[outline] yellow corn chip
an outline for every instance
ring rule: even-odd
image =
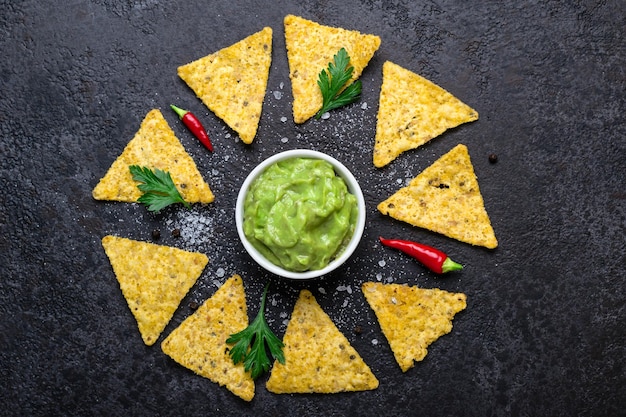
[[[271,61],[272,45],[272,28],[266,27],[262,30],[253,34],[230,46],[178,68],[178,74],[196,94],[208,108],[224,121],[230,128],[237,132],[243,142],[247,144],[252,143],[257,131],[265,95]]]
[[[127,202],[136,202],[141,195],[141,191],[137,187],[138,182],[133,180],[129,169],[130,165],[146,166],[152,169],[157,168],[169,172],[182,197],[189,203],[209,203],[214,200],[214,196],[199,172],[195,163],[186,151],[169,126],[158,108],[149,112],[144,119],[138,131],[93,190],[92,195],[97,200],[107,200]]]
[[[283,339],[285,359],[285,365],[275,362],[266,386],[270,392],[279,393],[329,393],[370,390],[378,387],[378,381],[361,357],[322,309],[308,290],[301,290]]]
[[[404,372],[413,367],[415,361],[420,361],[427,355],[427,347],[441,336],[449,333],[452,329],[452,320],[455,314],[466,308],[466,295],[461,293],[452,293],[438,289],[424,289],[397,284],[386,284],[371,282],[367,282],[362,285],[364,296],[375,313],[381,328],[394,354],[396,361]]]
[[[251,401],[255,392],[255,386],[249,372],[245,372],[243,362],[235,366],[229,354],[229,346],[225,343],[230,334],[236,333],[246,328],[248,324],[248,320],[245,295],[242,279],[239,275],[233,275],[207,300],[190,316],[181,323],[161,344],[162,350],[176,362],[198,374],[226,388],[239,397],[247,401]]]
[[[112,266],[122,292],[136,321],[143,340],[146,345],[154,344],[178,307],[180,302],[199,277],[208,262],[206,255],[165,246],[112,236],[105,236],[102,240],[102,244]]]
[[[379,105],[373,158],[374,166],[383,167],[392,161],[403,152],[416,148],[441,134],[446,130],[478,119],[478,113],[442,88],[422,77],[387,60],[383,66],[383,80],[379,100]]]
[[[381,41],[378,36],[361,33],[357,31],[320,25],[315,22],[293,15],[287,15],[284,19],[285,36],[292,88],[293,98],[293,113],[295,123],[303,123],[317,113],[322,107],[322,95],[317,82],[320,72],[328,67],[334,56],[343,46],[350,57],[350,63],[354,68],[351,81],[358,79],[380,45]]]
[[[378,210],[382,213],[415,226],[431,230],[463,242],[494,249],[498,244],[495,234],[490,222],[466,146],[459,144],[428,167],[410,182],[408,186],[402,188],[378,205]]]

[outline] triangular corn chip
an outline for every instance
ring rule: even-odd
[[[183,321],[161,344],[162,350],[176,362],[198,374],[226,388],[239,397],[247,401],[251,401],[255,392],[255,386],[249,372],[244,371],[244,363],[234,364],[229,354],[229,347],[226,343],[227,337],[244,329],[248,326],[248,320],[245,293],[241,277],[237,275],[233,275],[208,299],[190,316]]]
[[[378,387],[378,381],[367,365],[341,332],[337,328],[330,318],[322,309],[308,290],[302,290],[293,311],[283,339],[285,359],[285,365],[275,362],[266,386],[271,393],[328,393],[371,390]]]
[[[181,196],[189,203],[209,203],[214,200],[214,196],[209,187],[200,174],[195,163],[175,135],[158,109],[154,109],[149,112],[144,119],[138,131],[93,190],[92,195],[97,200],[106,200],[126,202],[136,202],[142,193],[137,187],[139,183],[133,180],[129,169],[130,165],[146,166],[151,169],[157,168],[169,172]]]
[[[272,48],[272,28],[267,27],[230,46],[178,68],[178,75],[191,88],[207,107],[226,123],[230,128],[237,132],[243,142],[247,144],[252,143],[256,135],[264,101],[271,62]]]
[[[208,261],[207,255],[175,248],[108,235],[102,239],[102,244],[112,266],[122,292],[136,321],[143,340],[146,345],[153,345],[177,309],[180,302],[201,274]]]
[[[459,144],[428,167],[410,182],[408,186],[402,188],[378,205],[378,210],[382,213],[415,226],[431,230],[463,242],[494,249],[498,244],[495,234],[490,222],[466,145]]]
[[[403,152],[420,146],[441,134],[446,130],[478,119],[478,113],[442,88],[422,77],[387,60],[383,66],[383,78],[379,102],[373,160],[375,167],[383,167],[392,161]]]
[[[342,47],[346,49],[350,58],[350,63],[354,68],[350,83],[358,79],[380,45],[381,41],[378,36],[361,33],[357,31],[320,25],[315,22],[293,15],[287,15],[284,19],[285,36],[292,88],[293,98],[293,114],[295,123],[303,123],[317,113],[322,108],[322,95],[317,82],[320,72],[328,67],[334,56]]]
[[[452,293],[438,289],[425,289],[398,284],[386,284],[371,282],[367,282],[362,285],[363,293],[368,303],[375,313],[381,328],[403,373],[414,366],[414,361],[420,361],[427,355],[427,347],[441,336],[449,333],[452,329],[452,320],[455,314],[466,308],[466,295],[461,293]]]

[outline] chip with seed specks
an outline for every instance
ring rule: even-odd
[[[312,117],[321,109],[323,102],[321,91],[317,83],[319,73],[327,68],[329,63],[333,61],[334,56],[342,47],[346,49],[350,58],[350,65],[354,67],[350,83],[357,80],[379,47],[381,42],[380,38],[376,35],[364,34],[354,30],[325,26],[298,16],[287,15],[284,19],[285,38],[292,86],[293,102],[293,115],[295,123],[303,123]]]
[[[185,251],[180,249],[108,235],[102,238],[102,245],[109,259],[123,294],[132,313],[136,319],[141,336],[146,345],[153,345],[173,315],[183,298],[199,277],[208,262],[207,256],[201,253]]]
[[[137,186],[139,182],[133,180],[129,167],[131,165],[145,166],[153,170],[157,168],[169,172],[178,190],[185,201],[192,203],[209,203],[214,200],[214,196],[208,185],[201,176],[194,161],[184,148],[158,109],[153,109],[146,115],[138,131],[93,190],[92,195],[97,200],[103,200],[127,202],[136,202],[142,194]]]
[[[245,293],[242,280],[239,275],[233,275],[208,299],[190,316],[183,321],[161,344],[162,350],[176,362],[198,374],[226,388],[239,397],[250,402],[254,396],[255,388],[254,382],[249,373],[245,371],[243,363],[234,364],[229,354],[229,346],[225,343],[229,336],[242,330],[248,326],[248,320]]]
[[[409,183],[387,199],[378,204],[378,210],[382,213],[398,220],[445,235],[463,242],[492,249],[497,247],[498,243],[485,207],[467,147],[459,144],[424,170]]]
[[[478,119],[478,113],[473,109],[436,84],[394,63],[388,61],[383,64],[383,80],[379,97],[379,106],[373,155],[373,162],[376,167],[382,167],[388,164],[404,152],[418,147],[440,135],[447,130]]]
[[[219,117],[232,129],[237,132],[243,142],[247,144],[252,143],[256,135],[264,101],[271,62],[272,46],[272,30],[269,26],[230,46],[178,68],[178,75],[196,94],[209,109]]]
[[[337,328],[330,318],[321,308],[309,290],[302,290],[295,305],[283,339],[285,359],[285,364],[275,361],[266,386],[269,391],[275,393],[330,393],[371,390],[378,387],[378,381],[370,369],[346,338]]]
[[[363,293],[369,305],[375,313],[381,328],[403,373],[414,366],[415,361],[421,361],[427,354],[427,347],[440,337],[452,331],[452,321],[455,315],[466,308],[466,295],[461,293],[452,293],[438,289],[426,289],[400,284],[385,284],[374,282],[365,282],[362,286]]]

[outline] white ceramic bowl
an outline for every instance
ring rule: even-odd
[[[352,254],[357,247],[364,231],[366,214],[364,197],[361,188],[352,173],[341,163],[334,158],[321,152],[303,149],[297,149],[279,153],[265,160],[252,170],[243,183],[238,195],[235,211],[235,219],[238,234],[243,246],[253,259],[266,270],[280,276],[293,279],[311,279],[327,274],[342,265]],[[350,193],[356,197],[357,202],[358,214],[353,235],[348,244],[341,254],[322,269],[299,272],[289,271],[267,260],[248,240],[243,231],[243,222],[244,202],[250,184],[268,167],[276,162],[297,157],[306,158],[314,158],[327,161],[334,167],[335,171],[345,182]]]

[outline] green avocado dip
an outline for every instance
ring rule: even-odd
[[[252,182],[244,201],[243,232],[252,245],[269,261],[287,270],[297,272],[322,269],[341,253],[352,237],[356,223],[358,211],[356,197],[349,192],[345,183],[341,177],[337,176],[331,164],[325,160],[309,158],[292,158],[276,162],[271,165]]]

